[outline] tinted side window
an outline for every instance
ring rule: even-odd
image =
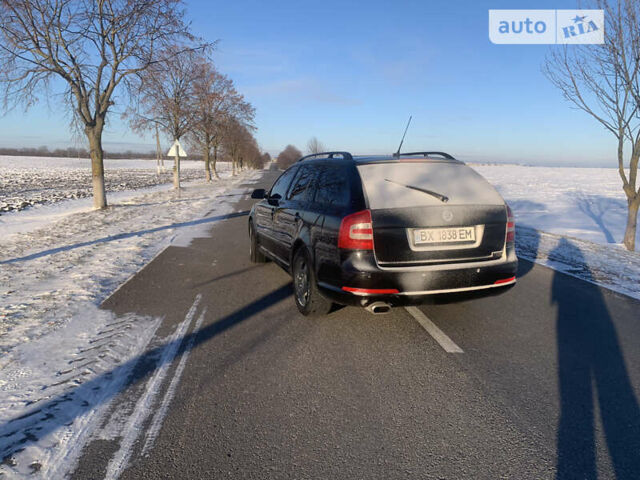
[[[312,191],[315,170],[308,166],[302,166],[298,171],[298,173],[287,196],[287,199],[303,202],[310,199],[310,194]]]
[[[296,168],[291,168],[283,173],[276,181],[272,187],[270,192],[270,196],[278,195],[283,199],[284,199],[292,179],[297,170]]]
[[[350,201],[350,187],[348,173],[345,169],[337,167],[324,167],[319,173],[317,183],[317,188],[315,198],[316,203],[323,206],[334,206],[343,207],[348,205]]]

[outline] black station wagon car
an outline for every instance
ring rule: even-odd
[[[346,152],[329,152],[304,157],[284,172],[267,192],[263,189],[254,190],[252,198],[262,199],[254,205],[249,216],[250,253],[253,262],[272,260],[292,274],[296,306],[304,315],[328,313],[333,303],[362,306],[372,313],[386,313],[393,306],[419,304],[431,295],[501,288],[516,282],[515,225],[511,211],[497,191],[481,176],[462,162],[443,152],[422,152],[389,156],[353,156]]]

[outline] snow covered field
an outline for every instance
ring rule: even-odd
[[[529,167],[514,165],[479,165],[469,164],[497,188],[515,212],[517,224],[556,234],[565,235],[597,243],[608,244],[621,244],[626,223],[626,199],[621,187],[621,181],[616,168],[571,168],[549,167]],[[640,239],[640,230],[637,237],[637,244]]]
[[[22,157],[0,156],[0,216],[5,212],[22,210],[34,205],[49,204],[71,199],[91,197],[91,184],[90,161],[86,159],[72,159],[41,157]],[[105,160],[105,178],[107,192],[121,192],[170,183],[172,179],[172,161],[165,160],[166,172],[157,173],[155,160]],[[204,163],[196,161],[182,160],[181,165],[181,178],[186,181],[204,178]],[[220,162],[218,170],[228,172],[228,165]]]

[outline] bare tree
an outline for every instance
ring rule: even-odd
[[[292,145],[288,145],[278,156],[277,161],[278,168],[285,169],[294,163],[302,157],[302,152]]]
[[[93,177],[94,207],[105,208],[107,204],[104,185],[104,176],[102,136],[109,111],[117,100],[125,102],[127,90],[120,89],[125,95],[118,100],[115,95],[121,86],[129,87],[131,80],[151,66],[164,60],[158,53],[160,48],[169,41],[190,44],[195,40],[184,21],[184,13],[181,0],[141,0],[131,1],[109,0],[0,0],[0,82],[4,88],[4,111],[21,104],[28,108],[38,100],[39,96],[53,92],[58,85],[64,85],[64,97],[70,106],[74,121],[83,129],[89,144]]]
[[[318,137],[313,136],[307,143],[307,150],[308,154],[315,154],[323,152],[327,151],[326,150],[325,146],[316,138]]]
[[[204,161],[207,181],[211,181],[212,177],[218,178],[216,167],[218,152],[228,128],[234,126],[232,120],[246,127],[252,127],[255,114],[255,109],[236,90],[231,79],[217,71],[209,61],[198,66],[202,71],[194,85],[194,121],[189,137],[190,143],[197,146],[201,150]],[[213,151],[213,159],[211,155]]]
[[[225,150],[231,158],[232,164],[232,175],[236,175],[240,171],[246,166],[249,159],[253,162],[254,157],[259,156],[260,152],[255,139],[251,133],[250,128],[233,118],[228,118],[223,143]]]
[[[202,66],[207,59],[193,49],[184,50],[180,45],[170,45],[161,53],[167,60],[161,63],[157,63],[152,65],[139,75],[139,82],[137,86],[138,100],[136,107],[128,112],[132,128],[139,133],[154,129],[158,125],[172,141],[179,141],[193,127],[195,120],[195,84],[204,74]],[[180,189],[180,155],[176,152],[174,162],[174,188]]]
[[[264,169],[265,165],[271,161],[271,156],[267,153],[261,153],[258,148],[254,153],[254,155],[249,157],[248,162],[248,167],[255,169]]]
[[[241,169],[247,168],[254,169],[260,169],[263,165],[262,156],[255,137],[250,132],[249,136],[242,146],[241,151],[241,155],[239,164]]]
[[[623,242],[627,249],[634,251],[638,212],[640,205],[640,189],[637,184],[638,166],[640,154],[640,3],[636,0],[622,0],[618,1],[596,0],[594,8],[604,9],[605,24],[603,45],[573,45],[551,52],[542,70],[551,81],[574,106],[588,113],[617,138],[617,155],[618,171],[628,203],[628,216]]]

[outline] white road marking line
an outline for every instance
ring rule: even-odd
[[[122,439],[118,450],[109,462],[105,476],[105,480],[115,480],[121,475],[129,460],[132,452],[132,448],[142,430],[143,425],[151,412],[155,398],[159,392],[160,388],[170,366],[194,317],[197,307],[203,295],[198,294],[183,321],[178,326],[163,350],[155,373],[147,383],[145,390],[137,402],[133,411],[121,433]]]
[[[405,307],[406,311],[431,335],[446,352],[451,353],[464,353],[462,349],[456,344],[441,330],[420,310],[416,307],[410,306],[412,307]]]
[[[152,447],[158,434],[163,421],[166,416],[169,406],[175,394],[175,391],[179,382],[188,358],[195,341],[195,337],[201,326],[207,310],[205,307],[196,322],[190,338],[182,355],[171,382],[166,391],[160,406],[153,418],[151,425],[148,430],[146,440],[141,455],[145,456]]]

